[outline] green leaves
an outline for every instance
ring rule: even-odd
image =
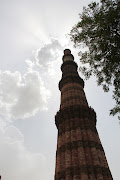
[[[85,67],[80,68],[81,72],[84,74],[86,79],[87,79],[93,74],[96,76],[98,85],[102,85],[103,86],[103,90],[107,92],[109,91],[109,86],[114,85],[113,98],[116,102],[116,106],[110,111],[110,114],[114,115],[120,112],[120,92],[120,78],[120,1],[116,0],[101,0],[101,4],[94,2],[88,5],[88,7],[83,7],[83,11],[80,15],[80,22],[77,23],[72,29],[70,33],[71,40],[74,42],[75,47],[81,47],[82,42],[86,46],[88,47],[88,51],[84,52],[80,51],[79,56],[80,54],[80,61],[84,64],[89,64],[89,68],[85,68]]]

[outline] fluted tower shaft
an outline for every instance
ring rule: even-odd
[[[84,82],[79,76],[77,70],[77,65],[74,61],[74,58],[70,50],[66,49],[64,52],[63,63],[61,67],[62,73],[62,78],[59,83],[59,88],[61,92],[61,100],[60,109],[57,113],[55,117],[55,122],[58,129],[58,137],[57,144],[56,159],[55,180],[111,180],[113,179],[110,171],[108,165],[103,148],[100,141],[98,133],[96,127],[96,114],[93,109],[89,107],[86,98],[83,88],[84,88]]]

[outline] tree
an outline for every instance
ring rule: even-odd
[[[93,2],[89,4],[87,8],[83,7],[83,11],[80,15],[80,20],[72,29],[70,33],[70,37],[73,42],[75,47],[79,47],[80,48],[83,43],[86,48],[88,49],[84,52],[80,51],[78,55],[80,56],[80,60],[82,63],[88,65],[80,68],[80,71],[84,74],[86,79],[89,79],[90,76],[94,74],[96,76],[97,82],[98,85],[102,85],[105,92],[108,92],[111,85],[113,85],[114,88],[113,93],[113,99],[115,99],[116,104],[114,108],[110,110],[110,114],[114,116],[115,114],[120,113],[120,0],[101,0],[101,2],[99,3]]]

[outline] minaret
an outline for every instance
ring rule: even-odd
[[[62,78],[59,83],[59,89],[61,92],[61,100],[60,109],[57,113],[55,117],[55,121],[58,131],[57,149],[56,154],[56,163],[55,176],[55,180],[113,180],[112,176],[108,166],[104,151],[96,128],[96,114],[94,110],[88,106],[85,94],[83,89],[84,87],[84,82],[79,76],[77,70],[77,65],[74,61],[74,58],[69,49],[65,49],[63,57],[63,63],[61,66],[62,74]]]

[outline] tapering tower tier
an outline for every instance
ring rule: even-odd
[[[59,89],[61,92],[61,100],[60,109],[57,113],[55,117],[55,122],[58,129],[58,137],[57,144],[56,159],[55,180],[113,180],[112,176],[108,166],[104,151],[100,141],[98,133],[96,127],[96,114],[93,109],[89,107],[86,98],[84,91],[84,81],[80,77],[77,71],[77,65],[74,61],[74,58],[69,49],[65,49],[63,57],[63,63],[61,66],[62,74],[62,78],[59,83]]]

